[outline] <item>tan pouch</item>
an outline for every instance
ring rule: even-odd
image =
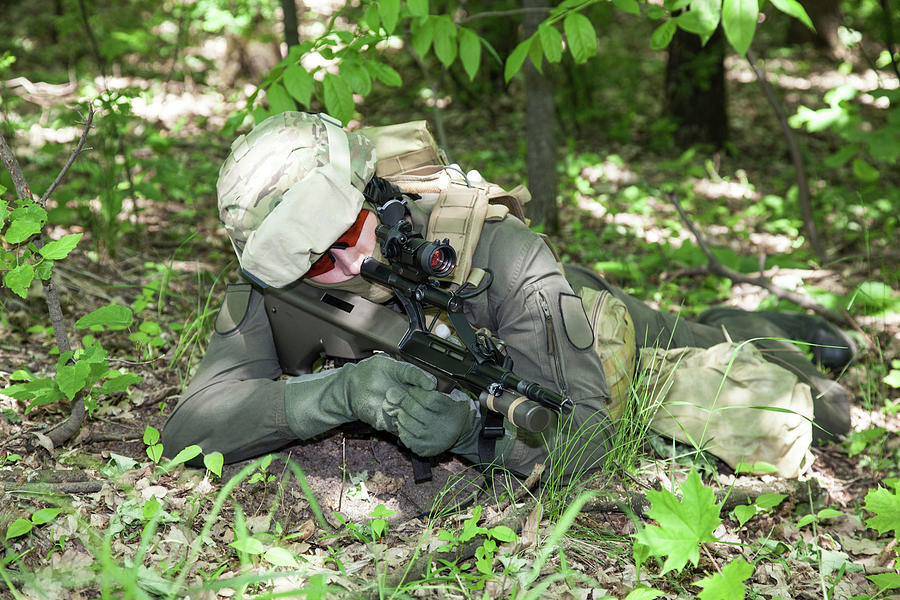
[[[795,478],[804,473],[814,459],[811,453],[813,405],[810,388],[789,371],[765,360],[753,344],[726,343],[707,348],[677,348],[673,349],[647,348],[641,350],[641,373],[638,379],[638,396],[643,402],[660,403],[651,425],[654,430],[681,442],[711,453],[733,468],[740,462],[749,463],[764,462],[774,465],[780,477]]]
[[[606,290],[597,290],[584,286],[580,291],[583,307],[594,334],[593,346],[595,351],[601,358],[606,381],[610,392],[610,397],[607,402],[610,415],[618,419],[622,413],[622,404],[630,392],[634,373],[636,351],[634,323],[625,305],[621,301]]]
[[[447,165],[446,156],[436,143],[424,120],[383,126],[363,128],[355,131],[373,141],[376,151],[376,175],[384,177],[430,165]]]

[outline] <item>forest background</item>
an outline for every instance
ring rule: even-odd
[[[181,1],[8,0],[2,3],[0,55],[0,234],[0,389],[1,596],[17,598],[102,597],[353,597],[796,598],[877,598],[900,588],[895,538],[900,534],[897,419],[900,397],[900,253],[895,244],[900,203],[900,93],[896,34],[900,8],[887,1],[706,0],[541,2],[210,0]],[[856,394],[851,437],[816,452],[814,468],[801,483],[733,472],[697,447],[675,447],[636,422],[631,445],[605,473],[578,486],[555,484],[525,495],[500,491],[459,502],[479,479],[451,458],[439,464],[432,486],[414,487],[404,456],[387,440],[341,433],[287,454],[223,468],[220,454],[204,455],[205,471],[182,466],[201,449],[164,460],[158,434],[205,346],[224,286],[235,269],[232,250],[216,217],[215,179],[233,138],[269,114],[294,109],[329,112],[351,128],[425,119],[452,160],[508,188],[526,182],[535,198],[527,208],[534,228],[549,234],[565,260],[590,267],[654,306],[690,317],[713,305],[816,312],[852,333],[863,349],[856,364],[836,376]]]

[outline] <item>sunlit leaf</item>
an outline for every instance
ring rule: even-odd
[[[155,444],[159,441],[160,437],[160,433],[154,426],[148,425],[145,429],[143,436],[143,443],[146,445],[151,445]]]
[[[298,102],[303,106],[308,107],[310,103],[313,89],[313,77],[308,71],[298,64],[292,64],[287,66],[284,72],[282,80],[286,91]]]
[[[727,39],[734,49],[742,56],[746,54],[752,42],[756,29],[759,12],[758,0],[724,0],[722,10],[722,25]]]
[[[481,42],[479,37],[473,30],[466,28],[460,28],[458,33],[459,41],[459,56],[465,70],[470,79],[473,80],[479,69],[481,58]]]
[[[697,581],[696,584],[704,589],[698,595],[699,600],[738,600],[745,598],[746,590],[743,581],[747,579],[753,574],[754,568],[752,564],[748,563],[742,558],[737,558],[723,568],[721,572]]]
[[[242,537],[228,544],[240,552],[253,555],[263,554],[264,550],[263,543],[258,539],[251,537]]]
[[[168,465],[173,466],[189,461],[197,456],[201,454],[202,450],[200,446],[196,445],[190,445],[181,450],[171,461]]]
[[[380,81],[386,85],[396,87],[402,85],[402,79],[399,73],[394,69],[388,65],[374,61],[366,61],[366,66],[373,75]]]
[[[595,29],[588,18],[584,15],[580,13],[570,13],[566,17],[563,23],[563,27],[570,51],[576,63],[580,64],[585,62],[597,53],[597,41]]]
[[[349,122],[353,115],[355,105],[353,99],[352,91],[346,82],[336,75],[327,72],[323,80],[324,96],[324,101],[327,112],[332,116],[345,124]]]
[[[294,556],[288,550],[278,547],[272,547],[264,552],[263,559],[275,566],[297,568],[300,566]]]
[[[35,512],[31,517],[31,521],[36,525],[42,525],[51,522],[57,517],[61,510],[57,508],[44,508]]]
[[[133,313],[131,308],[116,304],[108,304],[97,309],[83,316],[75,322],[75,327],[83,329],[87,328],[92,331],[111,330],[119,330],[129,328],[133,321]]]
[[[434,35],[434,28],[435,18],[429,17],[413,24],[412,31],[412,42],[413,48],[419,56],[425,56],[428,52],[432,44]]]
[[[33,526],[32,521],[20,518],[11,523],[7,530],[5,539],[7,540],[27,534],[32,530]]]
[[[613,5],[617,7],[618,9],[630,14],[636,15],[640,15],[640,7],[637,0],[612,0]]]
[[[772,4],[780,11],[799,20],[811,30],[815,32],[815,28],[811,20],[803,6],[796,0],[771,0]]]
[[[379,0],[379,13],[382,25],[387,33],[389,34],[393,33],[399,20],[400,0]]]
[[[28,289],[34,278],[34,269],[30,263],[24,263],[8,271],[4,275],[3,280],[3,284],[13,292],[24,299],[26,298]]]
[[[864,508],[875,515],[866,520],[866,525],[882,534],[893,530],[894,537],[900,539],[900,492],[895,488],[893,492],[883,487],[879,487],[868,492],[865,498]]]
[[[504,72],[505,81],[508,83],[512,78],[521,68],[528,53],[530,44],[530,40],[526,40],[526,41],[519,43],[507,59]]]
[[[560,62],[563,52],[563,41],[562,36],[556,28],[550,25],[542,24],[538,29],[538,36],[540,40],[541,47],[546,58],[551,63],[556,63]]]
[[[667,20],[657,27],[653,32],[651,36],[650,47],[654,50],[661,50],[667,47],[671,41],[677,29],[676,21],[672,20]]]
[[[64,236],[58,240],[51,241],[43,246],[38,252],[45,258],[52,260],[59,260],[65,258],[75,247],[84,234],[78,233]]]
[[[435,54],[442,64],[448,67],[455,61],[457,54],[457,27],[449,17],[445,15],[435,20],[434,29],[434,38],[433,42]]]
[[[719,515],[721,506],[717,504],[712,490],[703,486],[696,471],[692,471],[685,482],[680,487],[683,496],[680,501],[669,491],[648,491],[647,496],[652,505],[647,514],[659,523],[659,526],[650,525],[637,533],[638,540],[649,548],[651,556],[667,556],[660,576],[671,570],[680,571],[689,561],[696,566],[699,560],[699,544],[716,540],[712,533],[721,522]]]
[[[218,452],[211,452],[213,453],[205,454],[203,459],[205,468],[219,477],[221,477],[224,460],[222,453]]]
[[[420,17],[425,16],[429,14],[429,4],[428,0],[407,0],[407,5],[411,15]]]
[[[267,91],[267,97],[270,109],[272,114],[278,114],[283,112],[296,111],[296,105],[284,86],[277,82],[270,85]]]
[[[86,362],[80,361],[70,365],[63,365],[57,369],[56,381],[59,388],[70,400],[74,399],[75,395],[90,382],[91,366]]]

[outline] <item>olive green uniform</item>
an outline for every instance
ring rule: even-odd
[[[576,407],[559,440],[553,424],[540,436],[508,427],[505,437],[497,442],[497,454],[508,468],[520,474],[529,472],[532,464],[547,460],[548,450],[555,449],[562,468],[568,472],[598,466],[604,455],[611,423],[606,412],[607,388],[600,359],[588,341],[594,338],[575,290],[584,285],[609,289],[627,305],[635,323],[638,344],[672,347],[689,346],[708,347],[725,340],[720,321],[710,325],[689,322],[653,310],[589,272],[572,268],[568,282],[546,242],[515,218],[485,224],[471,264],[492,271],[495,280],[486,292],[467,301],[466,315],[475,327],[485,327],[506,342],[517,375],[569,395]],[[243,286],[230,286],[207,352],[162,434],[166,455],[173,455],[186,445],[199,444],[205,452],[220,451],[229,463],[272,451],[317,431],[326,431],[333,420],[318,411],[312,374],[299,374],[300,379],[284,379],[264,303],[265,290]],[[821,426],[838,435],[846,432],[849,426],[848,393],[840,386],[821,376],[805,356],[789,343],[769,347],[771,360],[782,360],[823,397],[816,401],[816,419],[823,415]],[[730,321],[741,324],[734,331],[727,324],[731,338],[738,340],[767,331],[774,337],[786,337],[785,331],[750,313],[742,312]],[[479,415],[469,433],[454,447],[467,458],[478,462],[477,437],[482,419]],[[412,216],[417,229],[423,230],[428,214],[415,205]],[[319,340],[297,339],[296,343],[315,345]]]

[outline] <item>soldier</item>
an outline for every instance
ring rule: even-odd
[[[315,370],[312,359],[285,374],[275,341],[304,349],[317,349],[321,341],[292,331],[289,339],[271,325],[265,302],[273,291],[293,284],[348,291],[378,303],[390,304],[394,293],[359,276],[362,261],[371,256],[383,260],[375,233],[379,212],[371,193],[377,163],[373,143],[365,136],[343,130],[324,115],[285,113],[271,117],[235,141],[220,172],[217,186],[220,214],[240,262],[243,281],[229,286],[207,351],[162,435],[168,456],[191,444],[223,453],[228,463],[253,457],[357,420],[394,435],[413,452],[426,457],[449,451],[476,463],[495,460],[519,475],[564,447],[576,458],[559,467],[568,472],[599,468],[614,424],[608,413],[611,398],[627,393],[636,362],[634,345],[707,348],[725,341],[762,337],[800,340],[827,346],[818,357],[824,365],[837,368],[849,362],[854,348],[845,335],[826,323],[810,316],[711,309],[696,324],[653,310],[587,270],[566,267],[565,275],[548,243],[497,203],[488,205],[488,195],[507,202],[512,196],[486,184],[471,194],[475,208],[460,216],[457,205],[444,223],[457,223],[462,278],[490,269],[494,279],[487,291],[467,301],[466,316],[473,326],[486,328],[506,343],[516,374],[567,395],[576,406],[561,425],[536,435],[506,424],[502,437],[487,445],[482,437],[485,408],[463,391],[438,392],[434,377],[419,368],[381,354],[326,370]],[[849,392],[823,376],[796,346],[776,339],[754,341],[768,359],[780,363],[815,391],[815,420],[819,437],[831,440],[849,430]],[[402,172],[393,180],[405,192],[452,177],[459,192],[473,189],[471,182],[442,166]],[[446,190],[407,204],[408,218],[423,233],[435,220],[435,211],[449,211]],[[604,321],[616,320],[615,332],[633,341],[604,356],[600,329]],[[593,323],[585,313],[581,295],[591,289],[604,299]],[[610,370],[610,354],[619,366],[620,377]],[[426,162],[439,162],[437,150]]]

